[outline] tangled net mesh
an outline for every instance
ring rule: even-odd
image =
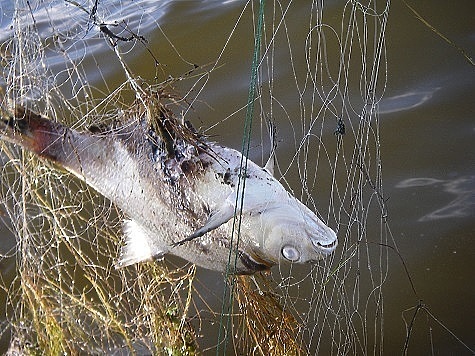
[[[294,146],[290,155],[277,157],[277,176],[297,196],[332,227],[337,227],[340,247],[332,257],[312,266],[278,266],[269,273],[241,277],[227,276],[222,286],[233,281],[231,311],[221,315],[222,290],[212,289],[196,267],[171,258],[161,263],[146,263],[123,269],[113,268],[121,245],[123,215],[112,203],[69,174],[23,150],[2,141],[1,199],[3,220],[16,238],[2,250],[2,297],[6,317],[2,322],[2,336],[12,352],[44,353],[193,354],[215,350],[238,354],[382,354],[384,342],[384,307],[383,288],[388,274],[389,254],[397,250],[389,228],[382,183],[379,133],[378,106],[386,86],[385,30],[389,12],[389,1],[342,2],[335,21],[325,17],[328,5],[316,1],[303,6],[274,2],[266,5],[261,42],[253,140],[263,157],[269,153],[268,126],[276,125],[278,132],[290,132],[286,144]],[[211,85],[236,37],[246,28],[250,37],[255,35],[259,4],[251,1],[241,6],[233,3],[237,18],[218,53],[204,66],[185,60],[158,21],[169,9],[171,2],[75,1],[19,1],[3,6],[1,53],[2,115],[18,103],[76,129],[106,124],[132,111],[143,109],[145,95],[156,93],[157,103],[174,115],[192,120],[204,90]],[[149,30],[160,34],[180,63],[182,75],[171,77],[148,42]],[[245,103],[222,120],[206,123],[206,134],[235,120],[242,120]],[[129,68],[139,55],[147,61],[155,77],[143,79]],[[290,72],[295,95],[289,98],[277,83],[281,72]],[[297,103],[300,117],[293,117],[287,110],[290,102]],[[286,20],[290,17],[305,15],[297,28]],[[368,237],[368,225],[379,226],[379,235]]]

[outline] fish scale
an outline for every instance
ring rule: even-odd
[[[237,191],[242,156],[240,152],[206,140],[192,129],[169,117],[165,123],[162,116],[156,118],[158,125],[152,125],[146,115],[132,115],[125,124],[108,130],[77,131],[26,109],[17,108],[11,116],[1,118],[1,137],[63,167],[110,200],[125,213],[124,229],[125,241],[116,266],[123,267],[148,260],[162,258],[169,253],[208,269],[226,271],[229,259],[230,240],[233,233],[233,219],[238,207],[243,207],[238,249],[232,252],[232,260],[236,259],[236,266],[232,273],[251,274],[282,262],[306,263],[316,261],[332,253],[338,244],[335,232],[321,221],[313,212],[288,192],[273,175],[273,154],[264,169],[248,159],[246,174],[246,187],[243,199]]]

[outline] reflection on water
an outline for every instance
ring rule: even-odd
[[[432,191],[432,194],[440,194],[440,192],[445,192],[450,194],[452,199],[449,203],[419,218],[418,221],[427,221],[440,219],[475,216],[475,176],[468,176],[466,177],[462,177],[451,180],[443,180],[432,178],[411,178],[402,181],[395,186],[397,188],[411,188],[416,189],[422,187],[431,187]]]
[[[91,61],[91,68],[96,59],[110,50],[103,36],[108,36],[101,28],[109,30],[112,35],[111,40],[141,38],[138,44],[131,40],[129,53],[136,56],[145,50],[147,40],[144,36],[159,26],[160,20],[167,12],[172,0],[154,1],[125,2],[110,0],[101,2],[101,6],[94,6],[94,2],[80,2],[64,0],[55,0],[45,4],[41,3],[36,9],[34,2],[30,3],[30,7],[20,10],[14,9],[13,2],[4,2],[0,5],[3,13],[0,17],[0,43],[7,41],[15,36],[15,32],[33,25],[38,31],[38,36],[30,32],[30,38],[24,42],[32,48],[37,48],[42,40],[44,45],[44,58],[39,52],[37,59],[28,65],[34,66],[45,66],[56,76],[59,83],[67,80],[67,69],[75,66],[75,62]],[[83,74],[91,86],[116,69],[110,62],[111,66],[101,66],[100,71],[94,69]],[[22,20],[18,23],[13,23],[13,16],[15,11],[20,11],[19,15]],[[2,49],[9,55],[10,48]],[[60,75],[63,70],[66,77]],[[30,97],[36,98],[35,92]],[[29,32],[23,32],[24,37]]]
[[[401,94],[383,98],[379,104],[379,110],[380,114],[386,114],[405,110],[409,110],[417,107],[423,104],[431,99],[436,91],[441,88],[435,88],[430,91],[412,91]]]
[[[19,9],[14,9],[14,1],[2,2],[2,16],[0,20],[0,40],[5,41],[8,37],[12,36],[13,18],[14,11],[20,12],[21,21],[18,26],[23,27],[33,22],[38,30],[39,38],[47,40],[54,36],[58,36],[57,40],[61,43],[71,40],[86,40],[98,37],[98,32],[91,29],[102,24],[110,26],[120,31],[119,35],[127,36],[128,31],[137,31],[137,35],[143,35],[153,30],[165,13],[172,0],[129,2],[124,2],[111,0],[101,1],[101,6],[94,6],[94,2],[80,2],[64,0],[53,0],[36,8],[33,2],[29,8]],[[65,48],[69,57],[71,57],[70,48]]]

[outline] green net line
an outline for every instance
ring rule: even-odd
[[[233,222],[232,233],[230,239],[230,248],[226,270],[223,296],[216,355],[220,355],[221,348],[225,355],[230,335],[232,306],[234,302],[235,282],[236,278],[233,273],[236,269],[238,254],[238,250],[240,239],[240,231],[241,227],[247,169],[250,146],[256,89],[257,85],[261,43],[265,4],[265,0],[260,0],[259,5],[259,12],[256,32],[254,46],[250,80],[244,124],[241,151],[241,157]]]

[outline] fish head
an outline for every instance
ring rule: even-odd
[[[264,251],[268,258],[277,263],[281,262],[304,263],[314,262],[323,258],[331,254],[337,248],[337,237],[335,232],[325,224],[312,212],[302,204],[298,204],[302,206],[292,207],[279,207],[266,211],[266,227],[262,242],[262,251]]]

